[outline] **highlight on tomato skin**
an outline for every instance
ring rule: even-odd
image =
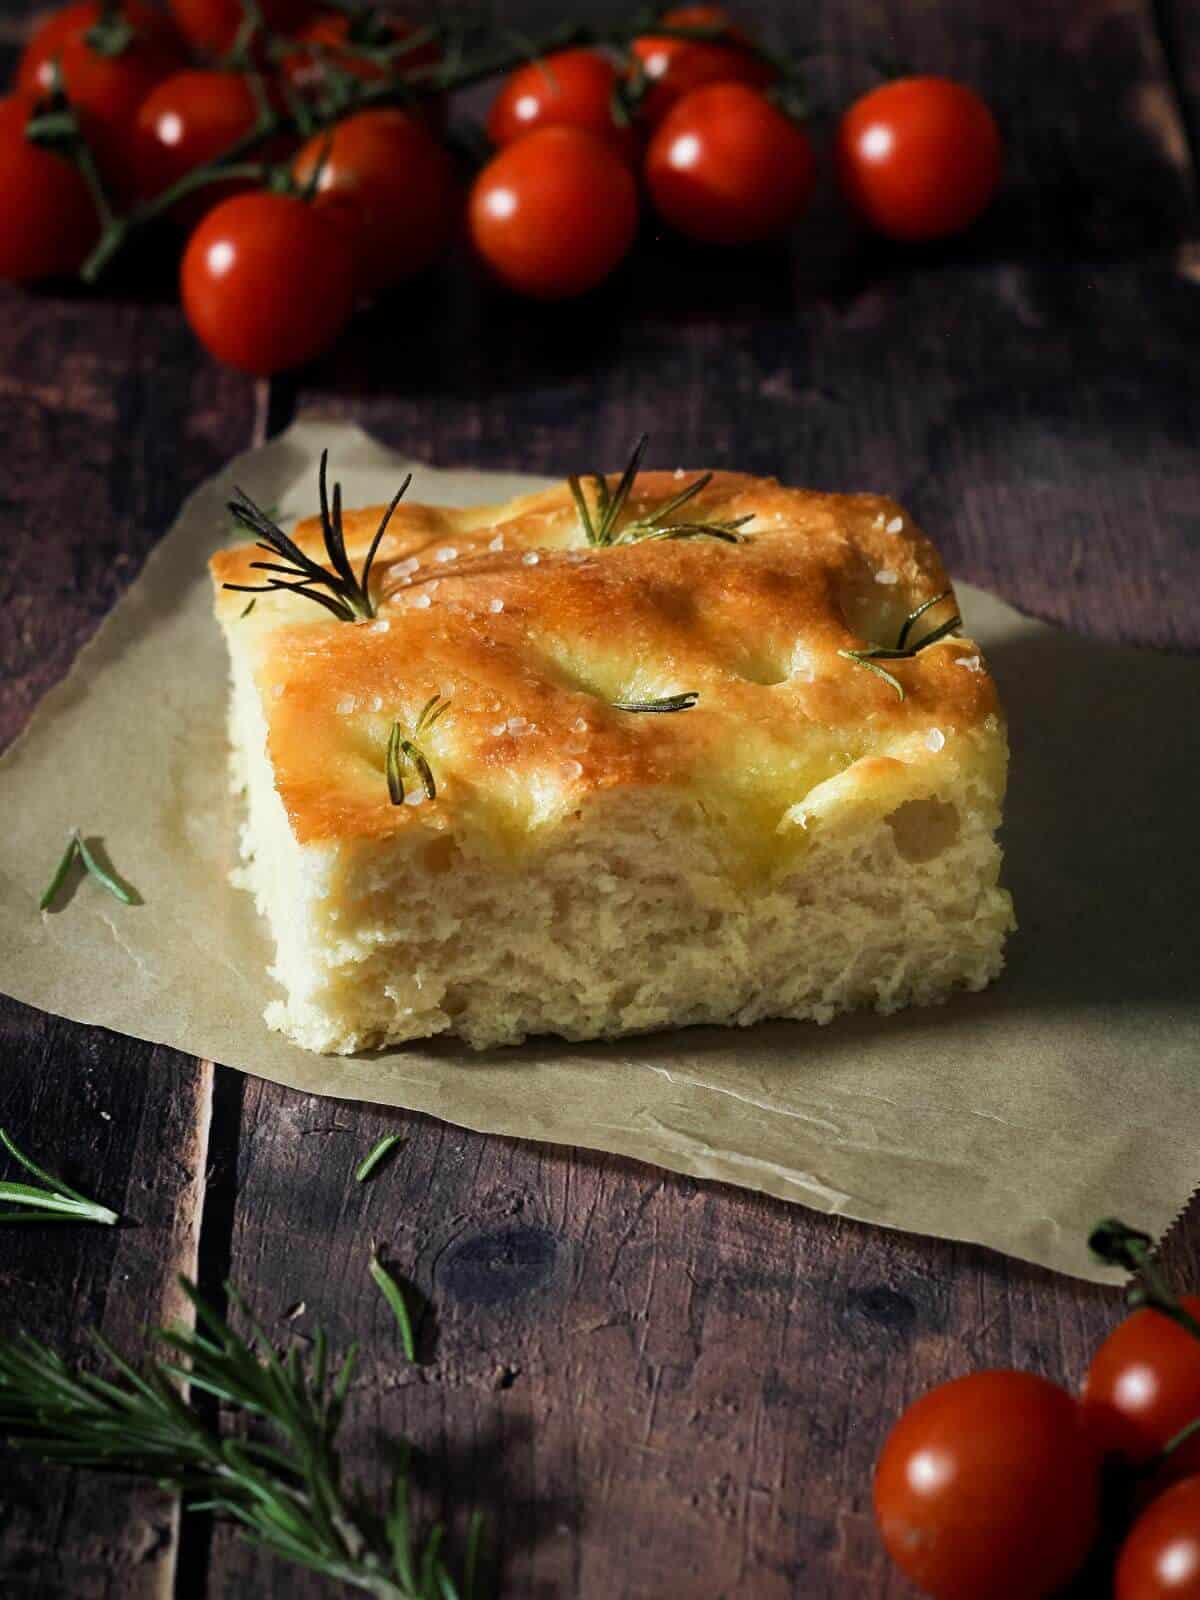
[[[700,242],[728,246],[759,243],[782,235],[800,218],[812,198],[817,166],[807,134],[756,90],[739,83],[720,83],[697,89],[680,100],[655,131],[647,151],[644,175],[655,210],[678,231]]]
[[[632,56],[648,83],[639,107],[639,117],[651,128],[656,127],[680,99],[694,90],[712,83],[739,82],[760,90],[773,82],[777,75],[773,66],[755,53],[745,32],[733,26],[725,8],[711,4],[692,4],[667,10],[660,19],[663,24],[684,28],[721,29],[726,37],[719,39],[691,39],[651,33],[634,38],[631,47]]]
[[[891,1430],[878,1460],[874,1486],[875,1518],[890,1557],[924,1594],[938,1600],[1047,1600],[1080,1569],[1094,1540],[1099,1522],[1099,1460],[1083,1429],[1074,1398],[1059,1386],[1031,1373],[999,1370],[981,1372],[938,1386],[911,1405]]]
[[[85,183],[72,165],[63,158],[30,142],[24,135],[33,103],[19,95],[0,99],[0,189],[5,201],[0,231],[0,280],[29,282],[76,273],[99,237],[99,220]]]
[[[292,195],[258,191],[226,200],[204,218],[190,238],[182,260],[180,278],[183,310],[196,336],[216,358],[253,376],[266,376],[312,361],[331,346],[350,319],[355,297],[353,259],[344,229],[314,206]]]
[[[543,300],[566,299],[594,288],[613,271],[632,246],[638,226],[637,186],[627,166],[602,139],[582,128],[559,126],[538,129],[502,149],[478,174],[469,196],[468,217],[471,239],[478,256],[495,278],[516,293]]]
[[[964,230],[982,214],[995,194],[1001,175],[1003,143],[989,106],[972,90],[948,79],[928,76],[896,79],[859,98],[843,115],[837,132],[837,162],[840,185],[847,200],[867,226],[898,241],[911,242],[938,239]]]
[[[563,125],[582,127],[604,139],[624,159],[632,164],[640,149],[640,136],[632,124],[618,124],[613,111],[614,96],[620,82],[618,70],[610,60],[592,49],[573,49],[553,53],[519,68],[505,79],[491,106],[487,120],[487,133],[493,144],[500,148],[541,127]]]
[[[1159,1496],[1138,1518],[1123,1545],[1117,1561],[1113,1600],[1200,1600],[1200,1474],[1182,1480]]]
[[[1080,1405],[1085,1427],[1102,1454],[1118,1457],[1138,1467],[1147,1464],[1188,1424],[1200,1417],[1200,1345],[1193,1334],[1162,1312],[1146,1307],[1121,1322],[1095,1351],[1082,1387]],[[1200,1433],[1180,1446],[1163,1468],[1162,1481],[1200,1472]],[[1200,1320],[1200,1295],[1181,1296],[1181,1306],[1194,1317]]]

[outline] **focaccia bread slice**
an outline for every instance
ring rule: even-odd
[[[287,587],[249,597],[239,586],[295,581],[253,544],[219,553],[211,563],[232,669],[231,733],[236,783],[245,790],[244,875],[277,946],[268,1022],[311,1051],[343,1053],[447,1033],[481,1049],[548,1032],[578,1041],[695,1023],[740,1024],[941,1002],[956,988],[980,989],[999,972],[1013,909],[997,878],[1007,743],[996,691],[977,644],[958,632],[955,600],[936,550],[894,502],[876,495],[823,495],[740,474],[716,473],[680,505],[693,475],[642,472],[622,500],[616,478],[554,488],[501,505],[454,510],[400,503],[378,546],[362,600],[338,613]],[[348,572],[358,574],[381,522],[380,508],[342,513],[334,502]],[[304,558],[335,569],[319,518],[292,536]]]

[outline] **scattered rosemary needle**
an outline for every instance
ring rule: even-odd
[[[17,1162],[41,1182],[44,1187],[0,1181],[0,1202],[7,1202],[22,1209],[0,1212],[0,1222],[19,1221],[89,1221],[111,1225],[119,1220],[118,1213],[87,1198],[69,1186],[61,1178],[46,1171],[20,1150],[5,1129],[0,1126],[0,1143]]]
[[[425,732],[429,731],[449,708],[451,701],[442,699],[441,694],[434,694],[423,707],[410,734],[406,735],[402,723],[397,720],[393,725],[386,750],[385,769],[390,800],[394,806],[405,803],[406,793],[403,773],[406,765],[410,765],[417,771],[429,801],[435,800],[437,795],[436,781],[427,758],[417,742]]]
[[[692,709],[699,701],[699,691],[689,691],[677,695],[660,698],[637,701],[612,701],[613,708],[621,711],[639,713],[671,713]]]
[[[334,483],[331,498],[327,486],[327,451],[321,454],[318,476],[320,519],[328,566],[312,559],[279,527],[274,518],[237,487],[228,508],[236,524],[254,535],[257,547],[276,560],[251,562],[252,567],[269,575],[259,584],[223,584],[225,589],[250,593],[286,591],[316,602],[340,620],[353,622],[374,617],[375,609],[370,590],[371,573],[377,551],[396,508],[412,481],[408,474],[382,516],[359,573],[355,573],[345,547],[340,483]]]
[[[601,474],[589,474],[596,508],[589,507],[579,476],[571,475],[567,480],[585,536],[591,546],[609,546],[649,540],[711,538],[730,543],[741,543],[740,527],[753,519],[753,513],[720,522],[709,520],[672,520],[679,511],[705,489],[712,480],[712,472],[703,474],[650,514],[619,527],[619,522],[635,483],[648,442],[648,435],[642,434],[615,490],[610,491],[606,477]]]
[[[128,906],[138,903],[138,898],[130,887],[101,864],[83,838],[79,829],[71,829],[66,849],[39,903],[39,910],[46,911],[51,907],[62,889],[76,860],[80,862],[88,875],[94,878],[116,899]]]
[[[952,597],[952,591],[947,590],[924,602],[908,615],[900,631],[895,649],[876,647],[863,650],[840,649],[837,654],[870,671],[887,682],[901,700],[906,698],[904,687],[892,673],[877,664],[882,660],[910,660],[921,651],[947,637],[963,625],[961,616],[957,613],[912,645],[906,643],[913,625],[927,612],[940,603]]]
[[[239,615],[239,620],[243,619],[250,615],[254,609],[257,603],[257,596],[253,596],[248,602],[242,611]]]
[[[366,1180],[377,1168],[395,1146],[401,1142],[403,1136],[399,1133],[391,1133],[381,1138],[359,1165],[355,1172],[355,1180],[360,1183]]]
[[[195,1328],[156,1332],[169,1356],[149,1359],[138,1371],[93,1333],[93,1339],[115,1370],[107,1376],[73,1368],[29,1335],[0,1341],[0,1432],[16,1447],[48,1461],[146,1477],[182,1492],[188,1503],[233,1523],[253,1545],[379,1600],[477,1600],[479,1534],[472,1519],[461,1588],[443,1556],[444,1527],[432,1527],[422,1546],[413,1537],[406,1456],[395,1473],[386,1513],[376,1513],[359,1487],[346,1484],[335,1443],[354,1367],[355,1348],[332,1370],[324,1331],[316,1332],[309,1353],[294,1344],[281,1359],[235,1292],[226,1286],[232,1303],[251,1325],[247,1340],[200,1296],[193,1282],[179,1279],[195,1311]],[[253,1419],[271,1438],[221,1434],[188,1397],[187,1388],[217,1397],[223,1408]]]
[[[405,1355],[410,1362],[416,1362],[415,1341],[409,1312],[400,1286],[383,1265],[373,1245],[369,1267],[370,1274],[392,1311],[398,1326]]]

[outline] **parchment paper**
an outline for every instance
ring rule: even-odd
[[[249,896],[228,886],[236,828],[226,781],[224,648],[211,617],[206,558],[232,535],[223,504],[235,479],[260,501],[296,515],[313,511],[316,455],[327,444],[350,506],[386,500],[407,465],[353,428],[306,424],[236,461],[194,495],[138,580],[0,765],[0,987],[20,1000],[84,1023],[103,1025],[309,1091],[418,1109],[479,1130],[602,1149],[885,1225],[982,1243],[1071,1274],[1105,1280],[1084,1249],[1089,1224],[1112,1212],[1161,1234],[1200,1182],[1200,980],[1197,976],[1200,663],[1084,642],[1030,620],[980,591],[958,587],[968,627],[985,645],[1010,715],[1014,759],[1006,829],[1007,873],[1021,924],[1004,978],[987,993],[885,1019],[689,1030],[599,1046],[545,1042],[482,1056],[442,1042],[345,1060],[309,1056],[265,1028],[268,948]],[[126,909],[89,880],[60,911],[42,915],[36,906],[73,824],[101,839],[144,903]],[[503,499],[537,481],[504,474],[440,471],[415,464],[414,498],[458,504]]]

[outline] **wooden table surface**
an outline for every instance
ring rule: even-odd
[[[229,455],[299,416],[358,418],[387,440],[433,462],[548,471],[616,464],[644,428],[656,463],[732,466],[826,488],[887,490],[907,504],[939,541],[954,572],[1036,613],[1103,637],[1180,650],[1200,646],[1200,405],[1195,375],[1200,308],[1196,167],[1200,129],[1200,6],[1193,0],[764,0],[741,8],[775,43],[817,50],[813,79],[834,107],[871,82],[865,52],[969,80],[998,108],[1011,158],[995,212],[964,243],[908,252],[855,241],[827,195],[787,250],[725,260],[657,241],[585,308],[541,311],[504,301],[455,268],[363,317],[335,355],[297,380],[254,386],[201,354],[166,292],[0,294],[0,506],[0,738],[10,740],[118,596],[191,489]],[[381,1432],[413,1437],[429,1506],[483,1505],[498,1536],[507,1596],[896,1597],[909,1593],[883,1560],[869,1515],[871,1464],[889,1420],[928,1384],[981,1365],[1016,1364],[1074,1383],[1096,1338],[1120,1315],[1117,1297],[975,1249],[885,1232],[597,1154],[475,1135],[427,1118],[306,1096],[4,1001],[0,1124],[129,1219],[118,1229],[10,1227],[0,1232],[0,1326],[25,1325],[69,1353],[92,1326],[131,1352],[176,1305],[175,1273],[238,1282],[279,1337],[321,1324],[368,1351],[351,1397],[346,1459],[376,1486]],[[265,1560],[200,1514],[180,1522],[161,1493],[6,1458],[0,1468],[0,1592],[19,1597],[322,1597],[328,1584]],[[389,1315],[363,1273],[364,1243],[375,1237],[423,1295],[417,1368],[403,1365]],[[1200,1207],[1165,1250],[1181,1280],[1200,1284]],[[370,1185],[353,1183],[356,1160],[391,1129],[405,1136],[398,1158]],[[513,1],[497,17],[530,27],[561,9]],[[0,43],[14,57],[27,20],[19,3],[6,8]]]

